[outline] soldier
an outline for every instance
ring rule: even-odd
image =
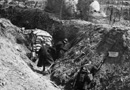
[[[38,58],[39,60],[37,66],[40,67],[44,66],[43,67],[43,71],[45,71],[45,65],[48,61],[50,65],[51,64],[49,68],[48,69],[54,64],[54,61],[49,51],[50,51],[50,47],[52,47],[52,42],[51,44],[52,38],[52,36],[47,32],[39,29],[31,30],[25,30],[25,28],[22,28],[22,32],[25,34],[30,34],[31,35],[32,43],[31,41],[32,45],[31,44],[32,48],[32,53],[31,51],[32,54],[32,58],[31,59],[34,63]]]
[[[43,65],[43,73],[45,70],[45,66],[48,62],[50,65],[48,69],[50,69],[50,67],[54,64],[54,60],[53,60],[52,56],[49,51],[50,51],[51,46],[52,48],[52,42],[51,44],[52,38],[52,36],[48,33],[45,31],[38,29],[37,28],[35,32],[34,30],[34,34],[36,35],[36,39],[34,45],[35,51],[38,55],[39,60],[37,65],[38,67],[42,67]]]
[[[56,52],[56,57],[57,59],[61,57],[63,53],[67,51],[67,49],[65,47],[66,43],[67,45],[68,39],[66,37],[63,41],[59,41],[55,46]]]
[[[88,65],[92,64],[91,63],[91,62],[90,60],[89,64],[86,64],[81,67],[78,73],[74,82],[74,86],[73,84],[74,90],[87,90],[93,88],[94,88],[94,87],[96,84],[96,82],[94,82],[94,77],[95,75],[100,69],[105,60],[106,59],[103,59],[98,66],[92,66],[89,70]]]
[[[49,50],[49,46],[45,44],[40,43],[42,44],[40,45],[42,45],[40,49],[37,53],[38,53],[39,60],[37,65],[38,67],[42,67],[43,65],[43,73],[45,70],[45,64],[48,62],[50,65],[48,69],[46,70],[49,70],[54,63],[54,61],[52,57],[48,51]]]

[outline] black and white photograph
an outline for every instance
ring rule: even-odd
[[[130,25],[130,0],[0,0],[0,90],[130,90]]]

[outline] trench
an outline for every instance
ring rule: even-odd
[[[130,56],[130,52],[129,47],[130,49],[129,40],[129,29],[121,28],[120,27],[114,28],[113,27],[94,24],[93,23],[80,20],[55,20],[49,17],[49,14],[45,13],[43,13],[40,11],[34,10],[34,13],[38,12],[40,13],[34,16],[35,17],[29,18],[28,15],[30,14],[32,15],[33,13],[25,14],[24,17],[14,16],[6,17],[9,19],[16,25],[20,27],[24,27],[28,29],[33,29],[37,28],[42,29],[47,31],[52,35],[54,40],[54,44],[61,40],[65,39],[63,38],[68,38],[69,41],[66,47],[68,50],[61,58],[56,60],[54,67],[52,68],[51,79],[53,81],[58,85],[64,86],[64,90],[69,90],[73,89],[73,84],[76,77],[76,74],[82,65],[91,61],[92,63],[89,68],[90,68],[99,64],[105,57],[105,61],[99,70],[94,77],[94,81],[96,82],[96,85],[89,90],[126,90],[130,88],[128,84],[130,83],[129,74],[130,69],[129,67],[130,65],[129,60]],[[116,56],[110,55],[105,55],[110,53],[112,52],[117,53],[117,55]],[[47,19],[45,19],[41,20],[40,16],[44,16],[42,17]],[[19,23],[19,18],[24,19],[20,22]],[[35,23],[35,18],[38,17]],[[29,10],[25,10],[26,13]],[[22,13],[19,15],[23,16]],[[17,15],[17,11],[16,9],[16,13]],[[26,21],[27,19],[28,23]]]

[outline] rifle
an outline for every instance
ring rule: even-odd
[[[103,65],[106,60],[107,55],[108,57],[108,52],[107,54],[103,60],[96,66],[93,66],[90,71],[91,72],[94,77],[96,73],[100,70],[102,65]]]

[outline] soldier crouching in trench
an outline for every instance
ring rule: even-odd
[[[64,40],[60,41],[55,45],[56,53],[56,59],[61,58],[66,51],[67,51],[69,47],[66,46],[68,43],[69,45],[68,40],[67,38],[64,38]],[[66,49],[66,47],[67,47],[67,48]]]

